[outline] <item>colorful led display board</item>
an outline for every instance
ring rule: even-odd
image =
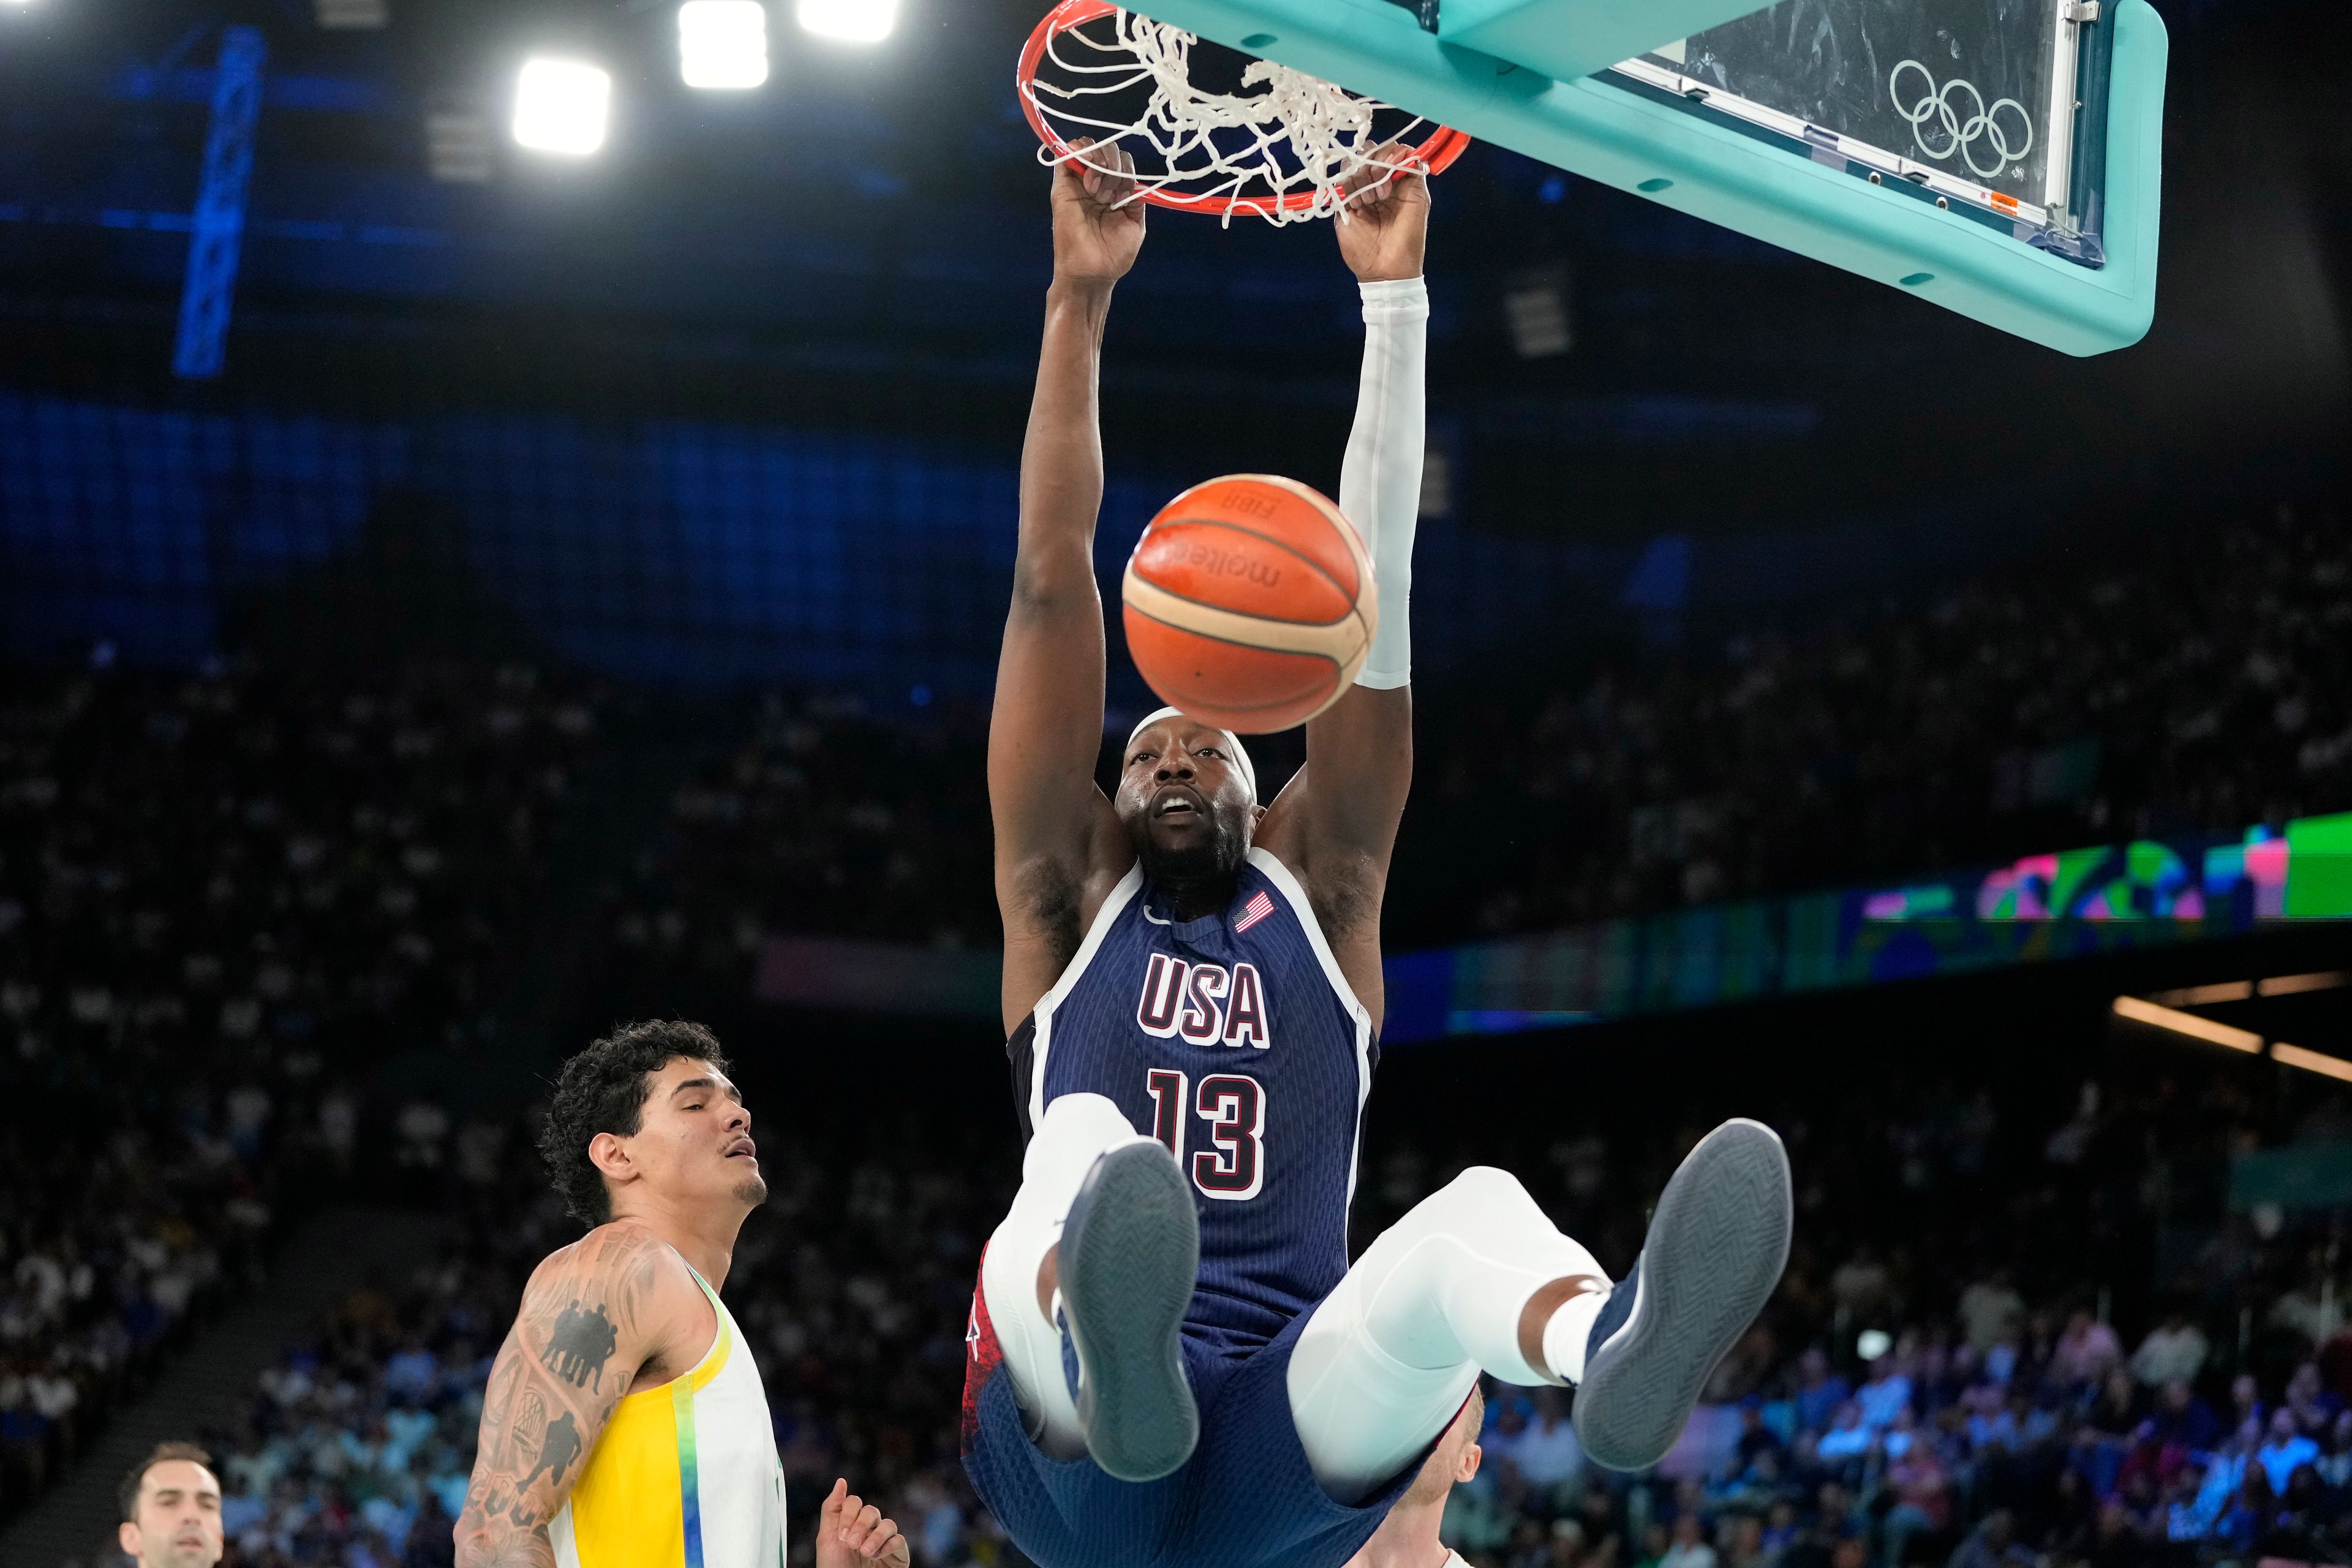
[[[1387,963],[1386,1044],[1550,1028],[1668,1011],[2242,934],[2281,921],[2352,917],[2352,812],[2215,836],[2148,840],[2029,856],[1990,870],[1675,911],[1391,957]],[[779,936],[766,943],[754,987],[759,996],[779,1004],[840,1010],[988,1017],[998,1012],[998,954]]]

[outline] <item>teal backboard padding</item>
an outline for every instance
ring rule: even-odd
[[[2065,353],[2087,356],[2135,343],[2151,324],[2158,268],[2163,94],[2169,42],[2162,21],[2144,0],[2118,0],[2099,25],[2113,27],[2101,268],[2088,268],[2047,253],[1974,218],[1941,209],[1905,187],[1883,185],[1590,75],[1568,79],[1425,33],[1407,10],[1386,0],[1144,0],[1137,10],[1217,42],[1288,65],[1570,171],[1857,274]],[[1642,0],[1580,0],[1579,11],[1660,18],[1652,24],[1592,27],[1610,48],[1669,26],[1676,30],[1622,51],[1621,58],[1739,12],[1740,5],[1650,5]],[[1472,17],[1504,32],[1517,7],[1479,6]]]
[[[1673,39],[1700,34],[1758,9],[1755,0],[1654,0],[1643,5],[1597,5],[1591,0],[1444,0],[1438,15],[1438,37],[1444,42],[1490,55],[1561,80],[1584,77]]]

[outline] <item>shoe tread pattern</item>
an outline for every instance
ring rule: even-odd
[[[1113,1149],[1101,1158],[1074,1203],[1064,1230],[1058,1258],[1064,1316],[1081,1366],[1078,1408],[1091,1457],[1113,1478],[1138,1482],[1155,1480],[1183,1466],[1197,1443],[1200,1421],[1182,1361],[1181,1331],[1198,1270],[1198,1223],[1192,1197],[1180,1169],[1161,1145],[1141,1142]]]
[[[1724,1124],[1700,1142],[1670,1180],[1654,1214],[1639,1264],[1641,1293],[1632,1325],[1594,1353],[1573,1405],[1574,1426],[1586,1451],[1597,1463],[1615,1470],[1643,1470],[1659,1462],[1678,1440],[1708,1376],[1770,1297],[1786,1264],[1792,1222],[1791,1180],[1781,1140],[1762,1124],[1739,1119]]]

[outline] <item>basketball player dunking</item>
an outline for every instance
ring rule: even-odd
[[[627,1026],[566,1061],[556,1082],[541,1146],[566,1208],[593,1229],[541,1262],[528,1283],[516,1321],[494,1362],[481,1416],[477,1463],[456,1532],[459,1568],[784,1568],[784,1484],[761,1381],[749,1348],[719,1297],[742,1222],[767,1196],[745,1109],[714,1037],[692,1023],[650,1022]],[[837,1481],[820,1510],[816,1568],[908,1567],[908,1545],[896,1526]]]
[[[1116,174],[1064,163],[1051,192],[1055,267],[1023,468],[1018,546],[988,758],[1005,951],[1003,1011],[1026,1149],[1020,1193],[985,1252],[970,1333],[963,1447],[973,1484],[1022,1550],[1046,1568],[1338,1568],[1364,1545],[1460,1411],[1482,1368],[1508,1384],[1575,1385],[1577,1431],[1597,1462],[1627,1469],[1653,1465],[1675,1440],[1712,1365],[1768,1298],[1786,1258],[1790,1210],[1786,1161],[1777,1137],[1753,1121],[1727,1122],[1694,1149],[1660,1199],[1641,1259],[1616,1284],[1502,1171],[1475,1167],[1423,1203],[1349,1268],[1345,1227],[1382,1004],[1379,924],[1386,873],[1412,772],[1407,593],[1422,468],[1427,188],[1412,174],[1359,194],[1338,243],[1360,283],[1369,342],[1339,500],[1374,561],[1380,628],[1359,683],[1307,726],[1306,765],[1266,806],[1237,738],[1162,710],[1129,735],[1114,798],[1093,783],[1104,711],[1106,642],[1092,550],[1102,478],[1096,406],[1097,367],[1110,297],[1145,237],[1120,153]]]

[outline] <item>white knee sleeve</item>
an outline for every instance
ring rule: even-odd
[[[1605,1289],[1606,1278],[1589,1251],[1557,1230],[1516,1178],[1497,1169],[1474,1166],[1417,1207],[1370,1248],[1360,1262],[1371,1289],[1366,1307],[1366,1326],[1383,1349],[1412,1364],[1434,1365],[1467,1358],[1503,1382],[1529,1385],[1562,1381],[1555,1370],[1528,1364],[1519,1346],[1519,1321],[1529,1299],[1546,1284],[1563,1278],[1591,1276]]]
[[[1018,1400],[1039,1446],[1057,1458],[1077,1458],[1086,1452],[1082,1426],[1064,1374],[1059,1328],[1037,1302],[1036,1278],[1047,1252],[1058,1242],[1068,1208],[1100,1154],[1125,1142],[1145,1141],[1108,1098],[1076,1092],[1048,1103],[1024,1156],[1023,1184],[1007,1215],[990,1240],[982,1268],[982,1289]]]
[[[1507,1384],[1548,1384],[1581,1374],[1581,1342],[1603,1300],[1607,1279],[1587,1249],[1558,1232],[1516,1179],[1497,1169],[1471,1168],[1416,1207],[1374,1243],[1303,1330],[1288,1371],[1288,1390],[1299,1436],[1318,1479],[1336,1500],[1354,1502],[1393,1476],[1445,1427],[1482,1369]],[[1598,1288],[1556,1312],[1544,1335],[1546,1367],[1530,1366],[1519,1345],[1519,1321],[1535,1292],[1556,1279],[1591,1276]]]
[[[1286,1384],[1295,1425],[1316,1479],[1336,1501],[1353,1506],[1400,1472],[1453,1419],[1480,1373],[1476,1363],[1465,1358],[1438,1368],[1412,1365],[1388,1354],[1364,1324],[1365,1283],[1352,1271],[1318,1308],[1294,1347]]]

